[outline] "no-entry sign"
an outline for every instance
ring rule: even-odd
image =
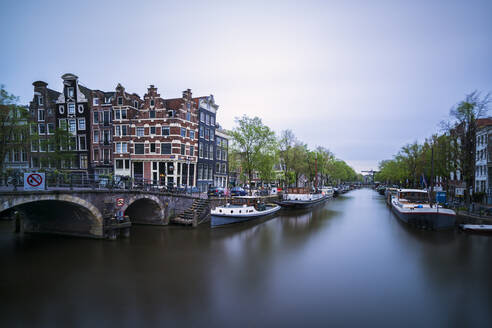
[[[45,174],[43,173],[38,173],[34,172],[36,173],[24,173],[24,190],[44,190],[45,188]]]
[[[124,205],[124,198],[117,198],[116,200],[116,204],[119,208],[120,207]]]

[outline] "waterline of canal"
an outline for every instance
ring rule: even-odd
[[[273,218],[228,227],[212,229],[203,226],[198,228],[135,226],[129,239],[113,241],[82,239],[43,235],[17,235],[0,231],[0,292],[1,296],[0,325],[4,327],[19,326],[118,326],[123,327],[172,325],[229,327],[234,326],[350,326],[354,327],[385,326],[482,327],[492,322],[492,236],[466,234],[455,231],[435,232],[414,230],[399,222],[386,206],[383,198],[371,189],[360,189],[349,193],[310,210],[283,212]]]

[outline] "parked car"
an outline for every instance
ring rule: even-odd
[[[230,189],[231,195],[232,196],[243,196],[247,195],[247,193],[243,188],[239,187],[234,187]]]
[[[225,195],[225,191],[224,188],[218,187],[211,187],[210,189],[209,187],[207,194],[209,195],[207,196],[218,197],[223,197]]]

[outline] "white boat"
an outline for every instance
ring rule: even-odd
[[[452,209],[446,209],[439,205],[435,204],[430,204],[428,192],[425,190],[411,189],[399,189],[391,199],[391,207],[392,209],[399,219],[413,226],[417,226],[437,230],[453,228],[455,226],[456,214]]]
[[[475,224],[462,224],[461,223],[460,228],[466,231],[481,232],[492,232],[492,225],[485,225],[479,224],[481,225]]]
[[[329,195],[321,192],[315,193],[310,193],[307,189],[303,188],[288,188],[286,193],[283,196],[282,201],[278,202],[279,206],[290,208],[304,208],[312,206],[320,203],[332,197],[334,194]]]
[[[334,196],[334,192],[335,192],[333,187],[327,186],[329,187],[322,187],[321,189],[321,193],[327,196],[329,197],[327,198],[333,198]]]
[[[272,214],[276,212],[280,209],[280,206],[273,204],[264,204],[259,197],[249,196],[244,196],[240,197],[234,197],[231,202],[223,206],[219,206],[211,210],[211,225],[212,227],[235,223],[247,221]]]

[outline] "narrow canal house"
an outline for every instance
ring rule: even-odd
[[[70,73],[62,75],[63,83],[63,89],[56,102],[56,107],[57,127],[63,130],[68,130],[70,137],[70,141],[67,148],[62,146],[61,150],[72,154],[71,159],[63,161],[62,167],[66,170],[70,172],[72,177],[87,177],[90,172],[89,163],[91,161],[90,148],[90,135],[91,129],[90,108],[88,99],[90,98],[91,90],[80,85],[77,76]]]
[[[101,175],[110,175],[113,171],[113,126],[112,122],[113,112],[113,102],[115,92],[105,92],[98,90],[92,90],[90,99],[89,99],[91,114],[90,113],[91,123],[90,143],[91,159],[90,166],[96,180],[98,180]]]
[[[199,190],[203,192],[207,191],[209,187],[213,186],[214,182],[214,172],[216,164],[215,157],[215,144],[216,122],[216,114],[219,106],[215,102],[213,95],[209,96],[194,98],[195,103],[198,109],[199,121],[199,136],[198,149],[199,153],[198,157],[197,186]]]
[[[477,127],[475,147],[475,187],[474,192],[479,193],[486,193],[486,197],[482,200],[488,204],[492,204],[492,192],[490,184],[492,173],[492,158],[491,154],[492,148],[491,146],[492,142],[492,118],[482,118],[477,120]]]
[[[10,160],[16,164],[17,168],[31,168],[35,169],[44,168],[56,168],[58,164],[51,155],[55,150],[55,146],[52,139],[55,133],[55,129],[57,125],[56,102],[61,93],[46,87],[49,84],[41,80],[33,82],[34,90],[33,98],[29,105],[31,129],[30,134],[31,140],[30,149],[22,149],[12,152]]]
[[[215,186],[222,187],[224,188],[228,186],[228,152],[229,140],[230,138],[226,131],[218,127],[217,127],[215,135],[216,141],[216,158],[215,156],[216,162],[215,167],[214,182]]]
[[[163,99],[157,92],[157,88],[151,85],[141,102],[135,94],[128,99],[116,93],[116,102],[125,106],[114,106],[114,114],[115,174],[132,176],[136,181],[142,180],[156,184],[172,186],[194,186],[196,173],[197,149],[196,133],[198,128],[196,109],[191,98],[191,93],[189,89],[183,92],[183,97],[174,99]]]

